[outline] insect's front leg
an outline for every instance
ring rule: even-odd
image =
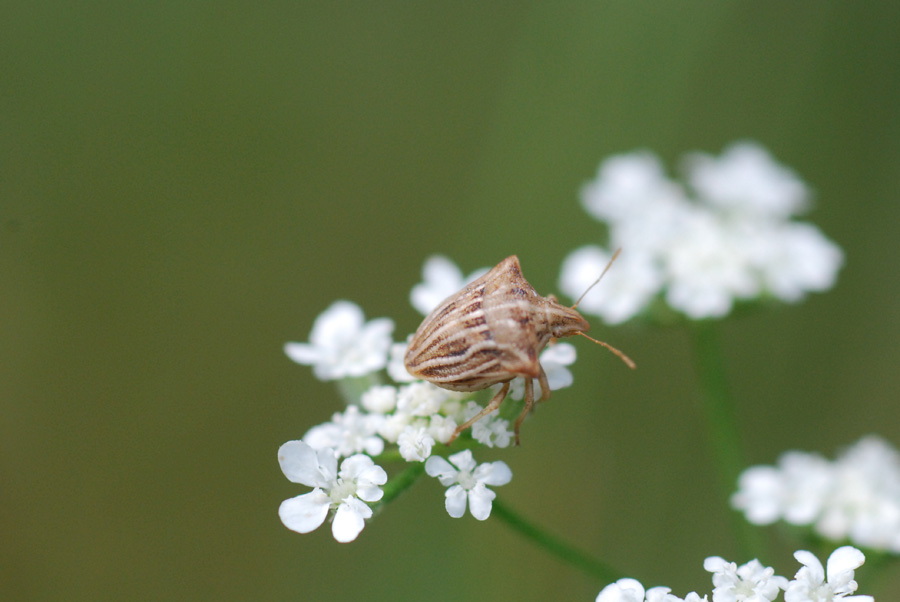
[[[484,408],[477,414],[462,425],[457,428],[451,438],[446,442],[449,446],[460,434],[479,420],[490,413],[498,409],[508,392],[510,387],[510,381],[507,381]]]

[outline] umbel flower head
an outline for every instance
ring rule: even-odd
[[[714,587],[711,596],[712,602],[772,602],[784,591],[784,602],[875,602],[871,596],[861,595],[852,595],[857,589],[854,571],[864,563],[866,557],[858,550],[848,545],[834,551],[828,559],[826,572],[819,560],[808,551],[798,551],[793,555],[803,566],[791,580],[775,574],[775,569],[764,565],[755,559],[741,566],[716,556],[706,558],[703,565],[705,570],[711,573]],[[655,587],[647,589],[636,579],[624,578],[606,586],[596,598],[596,602],[707,602],[708,596],[691,592],[683,599],[671,593],[668,587]]]
[[[747,519],[754,524],[763,525],[783,520],[791,524],[811,526],[820,536],[833,541],[849,540],[856,545],[896,554],[900,552],[900,454],[884,440],[869,435],[845,450],[832,463],[817,454],[795,451],[787,452],[780,457],[776,466],[757,466],[749,468],[740,476],[738,491],[732,496],[731,503],[737,509],[743,511]]]
[[[844,258],[840,249],[813,226],[790,219],[810,206],[810,191],[794,172],[776,162],[761,146],[744,141],[730,146],[719,158],[695,152],[684,161],[685,186],[668,178],[658,158],[646,151],[613,157],[602,163],[596,178],[582,189],[582,203],[588,213],[608,226],[609,247],[625,249],[616,270],[609,272],[603,286],[591,290],[581,302],[580,309],[613,324],[623,322],[644,311],[656,298],[691,319],[718,318],[729,314],[735,302],[765,297],[796,303],[808,293],[831,289]],[[559,288],[575,299],[588,287],[611,257],[601,246],[591,245],[576,250],[564,261]]]

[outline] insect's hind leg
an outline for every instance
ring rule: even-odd
[[[470,427],[476,422],[485,416],[498,409],[508,392],[510,387],[510,381],[507,381],[484,408],[477,414],[471,418],[462,425],[457,428],[451,438],[447,442],[448,446],[463,432]]]
[[[549,399],[550,397],[551,390],[549,385],[547,376],[542,366],[541,367],[539,377],[539,382],[541,387],[542,395],[538,401],[543,402]]]
[[[524,406],[522,411],[514,423],[515,441],[515,445],[518,446],[520,442],[519,437],[519,432],[521,424],[532,409],[534,405],[534,388],[533,379],[527,377],[525,378],[524,399]]]
[[[533,408],[535,403],[534,394],[534,383],[533,379],[525,377],[524,408],[514,423],[515,438],[515,442],[518,447],[519,444],[519,432],[521,424]],[[545,371],[542,366],[538,378],[541,388],[542,393],[539,402],[546,401],[550,396],[550,389]]]

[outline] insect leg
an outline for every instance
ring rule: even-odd
[[[524,402],[524,408],[514,423],[515,441],[517,447],[519,444],[519,431],[521,424],[530,412],[534,404],[534,384],[532,378],[525,377]]]
[[[547,376],[542,366],[541,365],[539,377],[539,381],[541,388],[542,394],[539,400],[541,403],[549,399],[551,391],[548,381]]]
[[[498,409],[507,394],[510,387],[510,381],[507,381],[484,408],[477,414],[456,429],[454,433],[447,443],[449,445],[464,431],[486,415]]]

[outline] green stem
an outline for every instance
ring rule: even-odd
[[[492,515],[504,521],[515,530],[541,548],[572,566],[605,583],[612,583],[624,575],[593,556],[572,546],[531,523],[496,499],[492,503]],[[424,472],[424,463],[410,463],[407,468],[389,480],[383,488],[384,494],[381,500],[372,507],[376,515],[388,504],[413,485]]]
[[[623,577],[623,574],[591,555],[574,547],[531,523],[505,505],[498,499],[494,499],[492,505],[492,515],[504,521],[511,527],[540,548],[557,557],[568,564],[605,583],[611,583]]]
[[[712,320],[693,322],[695,358],[712,453],[716,464],[722,498],[729,499],[738,483],[739,475],[746,466],[735,414],[735,407],[731,398],[716,325]],[[739,551],[746,560],[765,557],[763,543],[759,529],[754,527],[737,512],[731,512],[733,532],[736,538]]]

